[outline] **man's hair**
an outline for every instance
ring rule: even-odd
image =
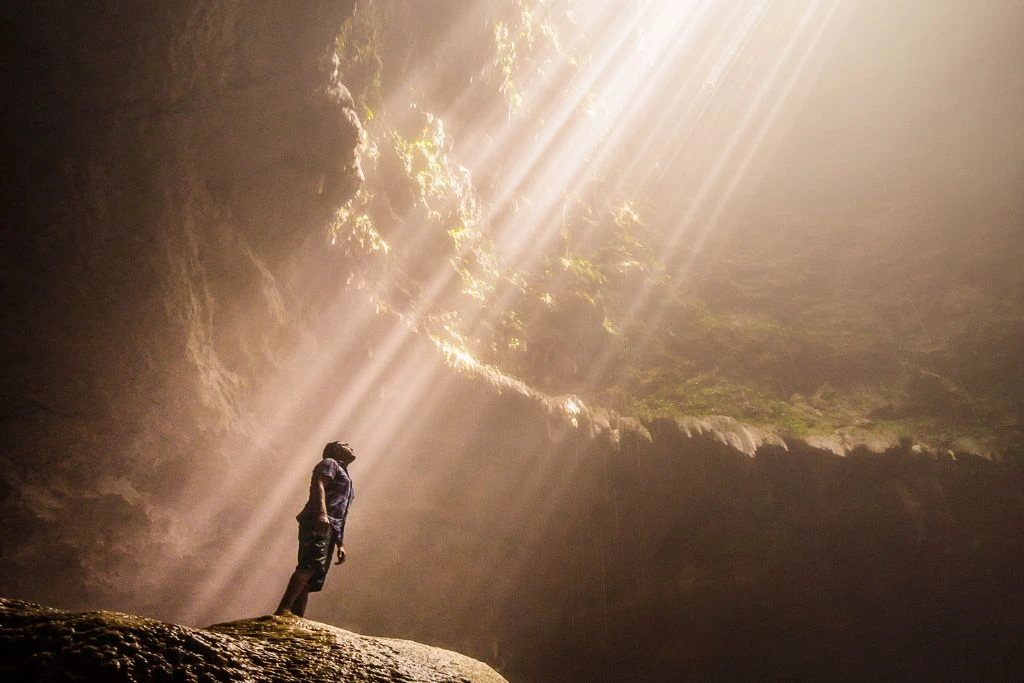
[[[335,441],[327,443],[323,451],[323,458],[331,458],[347,464],[355,460],[355,456],[352,447],[347,443]]]

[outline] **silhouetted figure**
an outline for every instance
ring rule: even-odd
[[[298,562],[275,614],[304,616],[309,592],[321,591],[329,568],[333,548],[337,551],[337,565],[345,561],[343,539],[346,517],[354,495],[352,482],[346,468],[356,459],[353,450],[347,443],[331,442],[325,446],[322,459],[313,469],[308,500],[296,518],[299,524],[299,539]]]

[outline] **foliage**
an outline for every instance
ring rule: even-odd
[[[539,211],[536,192],[550,189],[522,182],[502,196],[503,178],[514,174],[497,151],[487,167],[471,169],[465,159],[476,150],[459,147],[480,111],[498,99],[524,140],[537,140],[548,126],[527,84],[544,83],[579,105],[567,114],[569,122],[599,115],[600,105],[579,76],[589,63],[587,40],[563,44],[562,29],[573,26],[572,4],[527,0],[486,3],[488,32],[464,38],[463,54],[479,54],[479,60],[437,65],[445,88],[428,88],[418,80],[417,64],[430,59],[430,3],[377,2],[366,2],[338,39],[339,69],[364,116],[366,186],[331,226],[331,239],[360,283],[389,308],[415,321],[448,353],[553,394],[575,394],[629,414],[655,416],[722,413],[798,436],[867,425],[901,434],[977,433],[979,423],[1012,432],[1024,412],[1018,395],[1023,373],[1006,351],[1024,328],[1024,308],[991,292],[1024,290],[1021,278],[977,284],[1012,269],[980,261],[958,276],[945,277],[946,256],[939,249],[919,250],[928,240],[927,229],[897,211],[847,226],[832,219],[751,216],[748,221],[711,235],[702,248],[671,243],[680,203],[606,173],[615,161],[585,160],[579,185],[558,197],[554,212]],[[557,221],[557,238],[531,247],[531,259],[511,260],[498,243],[502,231],[526,231]]]
[[[383,31],[387,25],[388,17],[386,3],[369,2],[361,4],[354,16],[343,26],[336,40],[336,57],[342,72],[341,77],[353,96],[356,108],[364,122],[372,122],[383,102],[382,67],[380,52]]]
[[[514,113],[529,104],[525,90],[524,81],[552,69],[552,55],[566,65],[573,66],[577,65],[577,57],[566,50],[559,38],[556,13],[556,3],[532,0],[513,0],[509,14],[495,21],[492,26],[493,44],[493,56],[487,78],[496,85],[497,91],[505,100],[510,114]],[[564,16],[572,17],[572,2],[568,10],[564,10]]]

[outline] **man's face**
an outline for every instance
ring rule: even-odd
[[[333,458],[346,467],[352,463],[355,459],[354,450],[351,446],[340,446],[331,449],[323,455],[323,459]]]

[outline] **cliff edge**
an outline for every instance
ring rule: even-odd
[[[460,654],[410,641],[364,636],[329,625],[297,617],[264,616],[197,629],[126,614],[105,611],[72,613],[15,600],[0,599],[0,679],[7,681],[96,680],[113,681],[370,681],[498,683],[506,680],[487,665]]]

